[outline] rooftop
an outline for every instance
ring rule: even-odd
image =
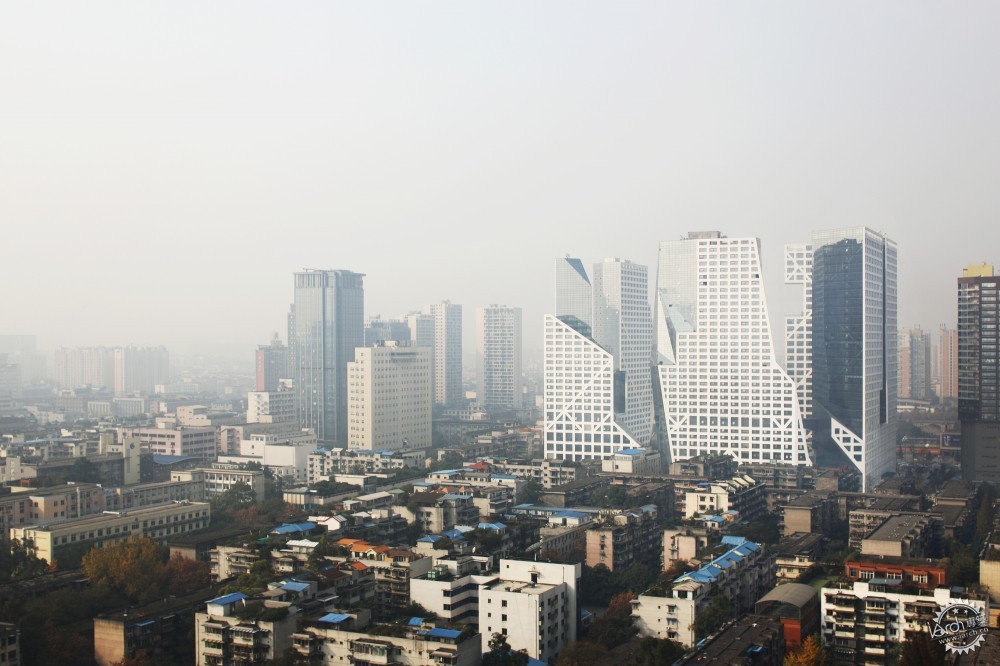
[[[919,528],[925,522],[926,518],[921,515],[902,515],[891,517],[865,540],[880,541],[900,542],[906,537]]]

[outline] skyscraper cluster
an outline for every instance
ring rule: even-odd
[[[655,446],[654,429],[673,460],[709,453],[730,455],[741,461],[810,464],[819,457],[829,464],[855,466],[870,489],[895,469],[895,418],[897,395],[896,246],[883,235],[863,227],[813,233],[811,244],[791,245],[785,249],[785,281],[803,287],[803,312],[785,320],[785,368],[776,357],[763,281],[759,238],[728,238],[718,231],[690,233],[682,239],[660,243],[652,317],[647,295],[647,268],[619,258],[595,264],[591,279],[579,258],[557,259],[555,313],[545,318],[545,456],[577,460],[605,458],[622,449]]]

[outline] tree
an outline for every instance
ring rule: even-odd
[[[589,666],[593,663],[605,658],[607,655],[607,649],[600,645],[589,641],[579,641],[569,646],[563,650],[557,662],[557,666]]]
[[[930,634],[925,631],[908,633],[908,638],[903,642],[900,655],[899,666],[930,666],[944,663],[945,649],[943,645],[931,639]]]
[[[824,666],[826,661],[826,655],[815,635],[810,635],[804,640],[799,649],[786,655],[782,666]]]
[[[636,598],[636,594],[632,592],[626,592],[612,598],[606,611],[593,624],[588,633],[589,640],[602,646],[609,650],[628,641],[636,634],[637,630],[632,622],[631,613],[631,601]]]
[[[583,565],[582,570],[580,588],[580,598],[583,603],[602,605],[607,604],[612,595],[610,585],[611,572],[604,564],[599,564],[594,567]]]
[[[527,481],[522,487],[516,498],[516,504],[535,504],[539,499],[544,490],[541,484],[537,481],[533,479]]]
[[[488,644],[490,650],[483,657],[481,662],[482,666],[527,666],[530,657],[524,651],[512,651],[507,641],[506,636],[499,633],[494,633]]]
[[[591,503],[595,506],[604,508],[621,509],[625,509],[629,507],[631,503],[627,488],[622,485],[613,485],[595,488],[591,496]]]
[[[168,560],[166,567],[166,575],[169,593],[178,596],[190,594],[211,584],[211,570],[207,563],[177,555]]]
[[[698,614],[695,621],[692,625],[697,640],[699,640],[715,632],[727,621],[731,618],[731,604],[727,597],[721,595],[713,598],[707,607]]]
[[[251,505],[257,500],[256,493],[248,483],[241,481],[235,483],[226,491],[213,501],[213,511],[227,512],[239,510]]]
[[[633,654],[629,663],[633,666],[657,666],[671,664],[681,658],[686,651],[679,643],[669,640],[646,637],[640,639],[638,648]]]
[[[101,548],[93,548],[83,557],[82,566],[85,574],[93,586],[104,586],[121,593],[134,603],[145,603],[162,595],[166,578],[166,567],[164,563],[164,550],[152,539],[134,534],[126,540],[114,543]]]

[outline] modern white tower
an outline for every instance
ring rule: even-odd
[[[895,454],[898,362],[897,349],[897,252],[895,243],[884,235],[863,227],[814,232],[810,246],[792,246],[790,250],[800,265],[793,270],[802,274],[806,292],[806,309],[796,335],[789,338],[789,344],[801,334],[811,343],[809,366],[793,368],[797,372],[805,372],[811,387],[814,437],[821,463],[836,464],[846,459],[861,472],[865,491],[873,488],[897,466]],[[841,452],[834,461],[823,461],[821,446]]]
[[[760,241],[755,238],[728,238],[714,231],[690,233],[685,239],[660,243],[656,299],[656,365],[671,460],[684,459],[706,453],[726,453],[742,461],[811,464],[796,385],[775,359],[761,272]]]
[[[652,430],[652,389],[649,365],[652,327],[647,297],[648,289],[647,268],[628,261],[610,259],[595,265],[593,285],[578,259],[567,258],[556,261],[556,314],[545,317],[545,457],[572,460],[603,459],[622,449],[647,446]],[[589,306],[586,296],[590,292]]]
[[[487,410],[508,410],[520,407],[521,399],[522,308],[492,305],[477,310],[476,323],[477,363],[477,398],[480,405]]]

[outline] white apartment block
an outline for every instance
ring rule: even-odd
[[[401,346],[388,340],[378,346],[355,349],[355,361],[348,363],[347,371],[348,401],[348,448],[356,450],[392,450],[430,447],[432,443],[432,371],[430,350],[421,347]]]
[[[557,260],[557,291],[556,314],[545,317],[544,437],[545,457],[575,460],[600,460],[620,450],[640,448],[649,443],[652,432],[652,386],[649,365],[651,350],[651,325],[647,298],[647,268],[628,261],[609,259],[595,265],[592,289],[592,321],[581,320],[589,312],[581,304],[582,295],[590,285],[577,259]]]
[[[231,489],[236,483],[245,483],[253,490],[258,500],[265,499],[265,476],[263,471],[247,469],[237,464],[216,463],[208,467],[186,470],[175,470],[171,472],[171,482],[178,482],[203,481],[206,496],[210,498],[220,495]]]
[[[530,657],[549,663],[555,663],[561,651],[567,646],[575,642],[578,618],[577,583],[581,574],[581,565],[513,560],[501,560],[497,579],[479,589],[479,629],[482,636],[482,652],[489,652],[489,642],[494,633],[502,633],[513,650],[526,650]]]
[[[707,453],[727,454],[746,462],[777,461],[803,465],[812,464],[796,384],[776,361],[763,285],[759,238],[726,238],[718,232],[693,232],[682,240],[661,242],[656,299],[656,360],[671,460],[680,460]]]
[[[124,540],[135,533],[165,543],[172,536],[207,528],[210,521],[210,504],[183,501],[119,512],[110,512],[48,525],[38,525],[10,528],[10,538],[23,541],[29,539],[33,541],[38,557],[50,563],[58,561],[61,549],[85,544],[90,547]]]
[[[622,474],[649,475],[662,473],[661,464],[661,456],[659,452],[645,449],[623,449],[600,461],[603,473]]]
[[[164,383],[169,377],[169,355],[165,347],[134,347],[129,346],[114,349],[114,392],[119,395],[135,392],[152,393],[156,384]]]
[[[952,604],[965,604],[980,612],[985,619],[989,617],[989,604],[985,596],[968,594],[960,588],[943,587],[906,593],[901,592],[902,580],[874,579],[870,581],[840,581],[821,589],[821,630],[825,645],[833,647],[837,662],[870,663],[886,663],[886,654],[897,645],[901,644],[914,632],[928,631],[937,614]]]
[[[436,559],[433,567],[426,574],[410,579],[410,588],[411,600],[449,623],[464,622],[475,624],[479,623],[479,594],[481,588],[496,581],[497,575],[482,575],[480,563],[468,555],[453,559]]]
[[[476,320],[477,368],[477,402],[486,410],[506,410],[518,408],[521,404],[522,318],[521,308],[493,305],[477,310]]]
[[[425,457],[422,451],[415,451],[408,456],[402,451],[385,451],[335,449],[321,449],[309,453],[307,479],[309,484],[330,479],[331,475],[340,474],[390,474],[407,466],[419,466]]]
[[[296,416],[294,400],[295,392],[288,390],[280,390],[276,391],[253,391],[247,393],[247,423],[291,423],[296,421]]]
[[[218,430],[211,426],[200,427],[188,427],[184,426],[170,427],[117,428],[119,442],[131,437],[151,453],[160,455],[183,456],[213,460],[217,457]]]

